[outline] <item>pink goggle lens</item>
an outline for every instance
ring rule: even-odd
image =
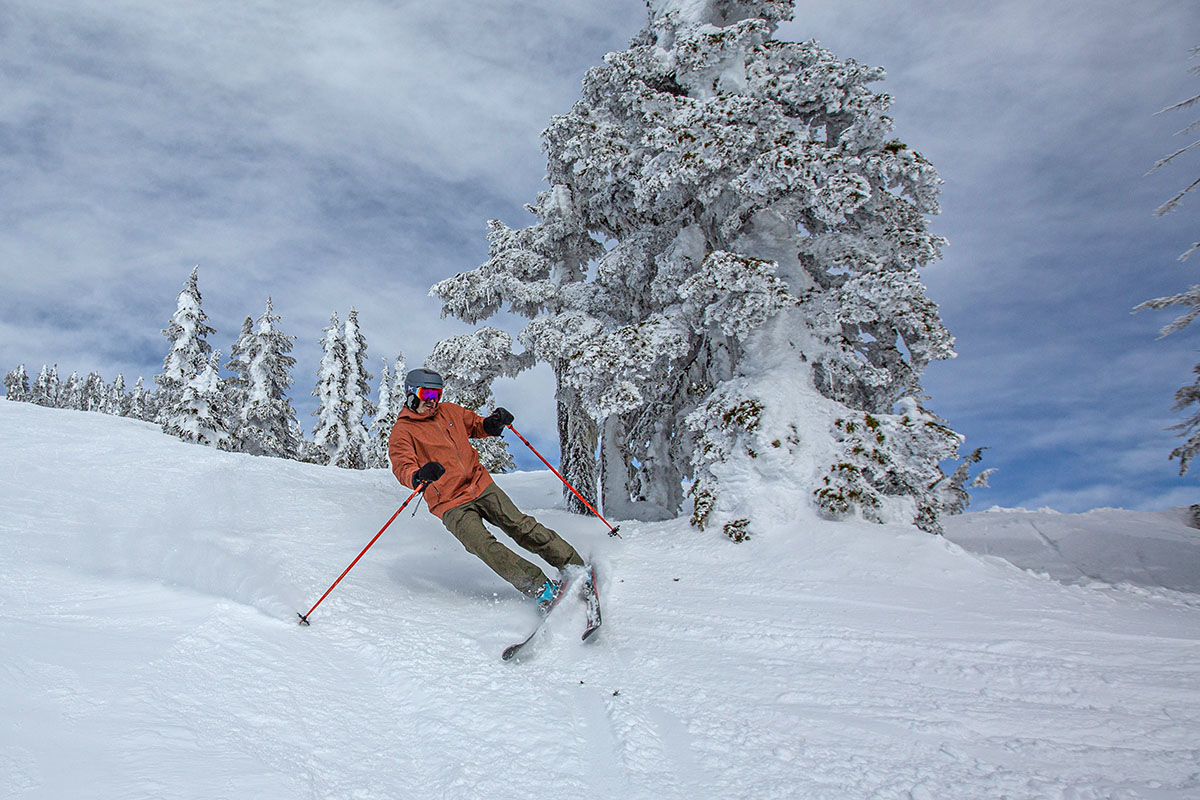
[[[434,388],[418,388],[417,393],[418,399],[423,402],[439,402],[442,395],[442,389]]]

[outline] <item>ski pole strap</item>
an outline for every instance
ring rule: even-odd
[[[563,483],[587,508],[609,528],[609,535],[621,538],[619,532],[619,526],[612,526],[548,461],[511,425],[507,426]]]
[[[297,613],[300,620],[299,625],[310,625],[308,618],[356,564],[375,543],[415,496],[423,490],[427,484],[423,482],[417,485],[413,492],[404,502],[371,540],[330,586],[321,597],[306,614]]]

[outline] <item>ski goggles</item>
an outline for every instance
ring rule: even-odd
[[[439,388],[417,388],[416,395],[419,401],[424,402],[439,402],[442,395],[443,390]]]

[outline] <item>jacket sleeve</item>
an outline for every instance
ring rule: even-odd
[[[468,433],[469,438],[478,439],[487,438],[492,436],[484,430],[483,425],[484,418],[469,410],[461,408],[463,423]]]
[[[406,487],[412,489],[412,477],[414,472],[420,468],[411,436],[406,432],[398,421],[393,427],[388,439],[388,453],[393,473],[400,483]]]

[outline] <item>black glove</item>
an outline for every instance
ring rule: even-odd
[[[430,483],[439,479],[445,473],[445,469],[439,462],[430,461],[413,473],[413,485],[424,483]]]
[[[491,436],[499,436],[507,425],[511,424],[514,420],[513,415],[508,411],[502,407],[497,407],[483,422],[483,429]]]

